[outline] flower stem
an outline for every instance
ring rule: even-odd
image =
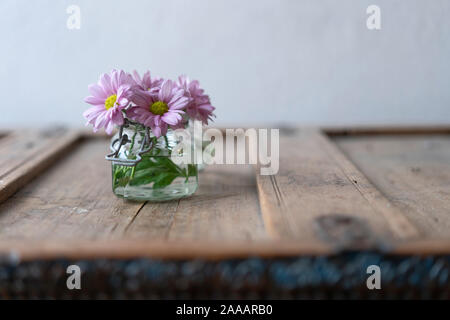
[[[138,131],[136,127],[135,130],[135,131],[132,137],[130,148],[130,151],[129,156],[133,155],[133,150],[135,142],[136,134],[137,136],[137,131]]]
[[[132,169],[131,174],[130,181],[134,178],[136,167],[137,166],[133,166]]]

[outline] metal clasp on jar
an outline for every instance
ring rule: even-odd
[[[112,152],[106,155],[105,159],[112,162],[113,164],[132,167],[135,166],[142,160],[141,155],[150,151],[153,147],[153,143],[150,137],[150,130],[147,126],[145,129],[145,134],[143,139],[142,139],[140,148],[137,154],[135,159],[124,159],[119,157],[119,153],[121,148],[128,143],[132,143],[127,134],[123,133],[123,129],[129,127],[130,123],[128,119],[124,119],[124,124],[120,126],[119,133],[119,137],[111,141],[110,148]],[[117,143],[119,145],[116,147]]]

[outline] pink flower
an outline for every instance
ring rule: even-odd
[[[150,70],[144,73],[142,79],[136,70],[134,70],[132,74],[132,77],[135,82],[137,86],[136,90],[148,91],[152,92],[152,93],[156,91],[161,87],[163,80],[162,78],[156,77],[152,79],[150,74]]]
[[[117,70],[113,69],[110,74],[102,74],[97,84],[93,84],[89,85],[88,89],[91,94],[91,96],[86,97],[84,101],[94,106],[84,112],[83,115],[87,120],[86,126],[87,125],[92,123],[94,132],[96,132],[101,128],[105,128],[106,134],[111,134],[114,128],[114,125],[122,125],[124,121],[123,115],[121,110],[125,108],[129,103],[129,98],[131,93],[131,89],[133,85],[133,81],[130,75],[121,70]]]
[[[183,110],[189,102],[189,98],[185,96],[184,90],[180,88],[171,80],[164,80],[160,88],[156,91],[152,93],[151,92],[139,91],[134,93],[132,100],[136,105],[127,110],[127,116],[131,119],[151,128],[154,135],[158,137],[167,133],[168,127],[169,125],[174,128],[178,127],[183,120],[181,115],[185,113]]]
[[[190,99],[190,101],[186,108],[186,112],[190,117],[194,119],[201,120],[204,124],[208,124],[208,120],[212,120],[213,115],[214,116],[213,112],[216,108],[211,105],[210,99],[208,95],[204,94],[204,90],[200,88],[199,83],[197,80],[190,81],[186,76],[180,76],[178,79],[178,85],[185,90],[186,94]]]

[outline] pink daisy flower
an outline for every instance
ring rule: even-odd
[[[185,96],[184,90],[180,88],[171,80],[164,80],[160,88],[153,93],[143,91],[135,92],[132,99],[136,106],[132,107],[127,110],[127,116],[131,119],[151,128],[153,134],[157,137],[167,134],[169,124],[173,128],[178,127],[183,120],[182,118],[183,110],[189,102],[189,98]]]
[[[178,85],[185,90],[186,94],[190,99],[190,101],[186,108],[186,112],[191,118],[196,119],[201,121],[205,124],[208,124],[208,120],[212,120],[212,117],[215,116],[212,112],[216,109],[211,104],[210,99],[208,95],[204,94],[204,90],[200,88],[199,83],[197,80],[190,81],[187,77],[183,75],[178,78]]]
[[[141,78],[139,74],[135,69],[132,74],[132,77],[137,86],[136,90],[149,91],[153,93],[158,90],[161,86],[163,81],[164,80],[158,77],[152,78],[150,72],[150,71],[145,72]]]
[[[122,125],[124,121],[124,118],[121,110],[125,108],[129,103],[129,99],[133,82],[131,76],[123,71],[113,69],[110,74],[102,74],[99,79],[98,83],[89,85],[88,89],[92,96],[85,97],[84,101],[94,106],[84,112],[83,115],[87,120],[86,125],[91,124],[93,125],[93,131],[96,132],[101,128],[105,128],[106,134],[111,134],[114,128],[114,125]]]

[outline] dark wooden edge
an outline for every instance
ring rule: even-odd
[[[301,242],[278,240],[251,242],[227,242],[211,241],[207,243],[195,241],[169,241],[144,239],[132,240],[53,241],[49,240],[38,241],[3,241],[0,245],[0,256],[8,257],[14,257],[21,261],[60,259],[121,259],[148,258],[176,260],[181,259],[199,259],[214,260],[233,259],[250,257],[273,258],[320,255],[334,255],[339,253],[353,251],[358,252],[371,251],[400,256],[411,255],[423,256],[432,255],[450,255],[450,238],[448,239],[415,240],[406,242],[399,242],[391,248],[364,250],[334,250],[325,244],[314,242]]]
[[[322,127],[321,130],[329,136],[333,137],[338,136],[370,135],[411,135],[444,134],[450,134],[450,123],[449,125],[431,126],[375,126],[353,127]]]

